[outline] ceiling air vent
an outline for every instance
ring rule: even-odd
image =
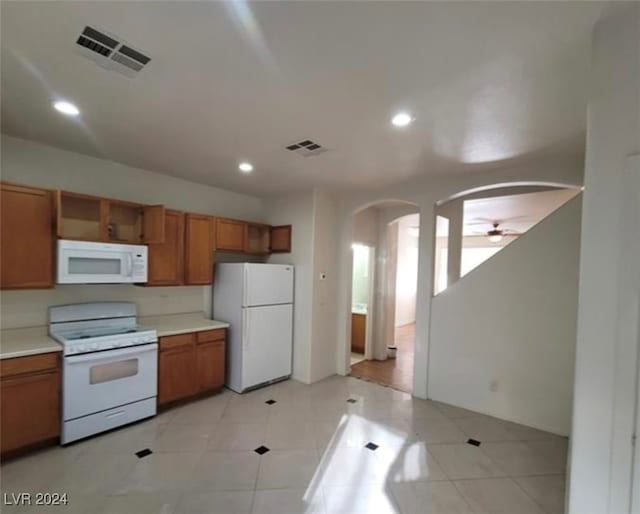
[[[291,144],[285,147],[288,150],[296,153],[302,156],[306,157],[318,155],[327,151],[327,149],[319,144],[309,139],[307,139]]]
[[[87,57],[106,69],[112,69],[130,77],[134,77],[150,62],[151,58],[127,44],[122,39],[115,36],[88,26],[87,25],[76,41],[76,43],[81,54]]]

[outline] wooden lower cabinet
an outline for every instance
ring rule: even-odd
[[[216,391],[223,387],[225,379],[225,328],[163,337],[159,340],[158,392],[158,404],[163,405],[192,397],[200,393]]]
[[[214,341],[212,342],[201,343],[196,346],[197,362],[197,370],[198,386],[200,391],[211,391],[219,389],[224,385],[225,375],[224,363],[225,361],[225,341]]]
[[[163,404],[193,396],[197,392],[195,347],[191,346],[176,348],[160,352],[159,356],[158,377],[158,403]]]
[[[366,329],[366,315],[353,313],[352,316],[351,341],[351,352],[365,354]]]
[[[61,425],[60,415],[61,409],[61,384],[60,357],[57,352],[39,355],[0,360],[0,446],[2,454],[42,443],[59,437]]]

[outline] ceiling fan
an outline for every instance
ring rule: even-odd
[[[469,223],[469,225],[474,225],[490,223],[493,227],[491,229],[485,232],[474,232],[475,234],[482,235],[486,235],[490,242],[496,243],[501,241],[504,236],[518,236],[522,234],[518,232],[510,229],[503,229],[499,228],[500,224],[504,222],[504,220],[486,220],[475,223]],[[478,220],[482,220],[480,217]]]

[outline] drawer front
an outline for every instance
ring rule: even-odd
[[[222,329],[216,329],[198,332],[196,333],[196,337],[197,343],[200,343],[214,341],[224,341],[226,331],[223,327]]]
[[[188,333],[186,334],[180,334],[178,335],[161,337],[159,340],[160,351],[170,350],[171,349],[180,347],[193,345],[194,339],[194,333]]]
[[[58,352],[53,352],[44,354],[6,359],[0,360],[0,377],[4,378],[12,376],[43,371],[54,370],[58,368],[59,356]]]

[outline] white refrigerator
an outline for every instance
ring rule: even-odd
[[[238,393],[290,377],[292,368],[293,314],[294,267],[290,265],[247,263],[218,263],[216,267],[213,289],[213,319],[230,323],[228,331],[226,386]]]

